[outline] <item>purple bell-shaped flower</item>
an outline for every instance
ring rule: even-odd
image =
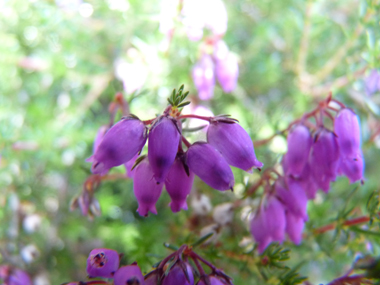
[[[207,133],[207,139],[208,143],[218,150],[230,165],[237,167],[246,171],[250,172],[252,168],[260,168],[264,164],[257,160],[254,150],[254,147],[251,139],[247,132],[237,123],[228,123],[217,120],[213,120],[210,124]]]
[[[105,174],[111,168],[122,164],[132,159],[134,155],[138,153],[144,147],[147,137],[147,130],[143,122],[141,122],[138,118],[130,116],[124,118],[107,131],[95,152],[87,161],[92,162],[92,172],[95,174]]]
[[[228,164],[221,154],[212,146],[210,144],[203,142],[197,142],[192,145],[189,148],[186,155],[186,161],[191,171],[193,171],[197,175],[207,184],[213,188],[221,191],[225,190],[232,189],[234,182],[234,177],[232,172]]]
[[[337,174],[337,170],[339,158],[339,148],[337,140],[335,134],[323,128],[316,136],[316,138],[312,146],[309,162],[312,172],[314,176],[314,179],[318,186],[320,188],[326,192],[329,190],[331,181],[335,180]]]
[[[316,194],[318,190],[318,186],[315,180],[309,164],[307,163],[304,168],[301,174],[297,179],[301,184],[305,192],[308,199],[314,199]]]
[[[280,201],[276,197],[272,196],[268,199],[266,207],[262,205],[259,211],[256,215],[252,220],[250,225],[250,229],[253,236],[258,244],[258,250],[261,254],[265,249],[272,241],[276,241],[283,242],[284,238],[286,224],[285,215],[285,211],[284,207]]]
[[[335,118],[334,123],[334,132],[337,136],[337,140],[340,150],[340,155],[344,157],[349,156],[353,156],[360,151],[361,137],[360,132],[360,128],[358,118],[354,112],[347,108],[343,108],[345,109],[340,110]]]
[[[305,221],[302,216],[295,215],[291,212],[289,210],[286,214],[286,232],[292,242],[298,245],[301,243],[302,239],[302,234],[304,227]]]
[[[165,276],[162,282],[162,285],[194,285],[194,278],[192,268],[187,262],[183,262],[179,261],[170,270],[167,276]]]
[[[120,258],[118,253],[114,250],[102,248],[94,249],[91,251],[87,260],[87,272],[90,277],[113,278],[116,271],[119,267]]]
[[[239,73],[239,68],[237,59],[235,55],[229,52],[225,58],[221,60],[217,60],[215,64],[215,71],[218,81],[222,88],[224,92],[229,93],[233,91],[236,87]]]
[[[212,98],[214,94],[215,79],[214,70],[214,64],[210,55],[205,54],[196,64],[193,68],[192,73],[194,84],[198,92],[198,95],[201,100],[208,100]]]
[[[212,276],[208,276],[209,282],[210,285],[233,285],[233,284],[230,280],[227,284],[227,281],[225,279],[217,277],[218,276],[214,276],[210,275]],[[208,283],[202,279],[195,285],[207,285]]]
[[[286,166],[286,175],[292,175],[298,177],[302,172],[308,160],[311,147],[312,143],[312,138],[310,132],[306,126],[302,125],[297,125],[289,134],[287,138],[288,150],[286,154],[283,159]]]
[[[339,164],[339,172],[347,176],[350,182],[350,183],[354,183],[360,180],[363,180],[364,164],[364,163],[361,151],[357,154],[358,155],[341,158]]]
[[[299,216],[306,220],[308,219],[307,212],[307,197],[301,183],[294,179],[288,176],[287,182],[288,186],[286,189],[286,186],[278,180],[275,185],[275,189],[277,197],[282,201],[288,211],[292,212],[294,215]]]
[[[181,209],[186,210],[188,209],[186,201],[187,197],[190,193],[192,188],[194,177],[194,173],[187,168],[189,174],[187,174],[183,160],[183,156],[177,156],[168,174],[165,182],[165,186],[168,193],[171,198],[171,201],[169,205],[173,213],[180,211]]]
[[[138,265],[136,264],[131,264],[133,265],[124,266],[119,268],[116,272],[114,276],[114,285],[145,285],[144,277]]]
[[[367,94],[367,95],[371,96],[372,95],[380,90],[380,73],[375,69],[373,69],[370,74],[365,80],[365,87]]]
[[[164,182],[167,175],[174,161],[176,156],[181,135],[177,126],[175,120],[170,117],[162,116],[158,120],[151,128],[149,133],[148,150],[148,156],[150,164],[154,174],[154,177],[157,183]]]
[[[162,192],[163,184],[157,184],[155,180],[152,168],[148,159],[144,158],[136,167],[133,179],[134,181],[133,185],[134,193],[138,202],[139,206],[137,212],[142,216],[147,216],[149,211],[157,215],[157,211],[155,205],[159,198]]]

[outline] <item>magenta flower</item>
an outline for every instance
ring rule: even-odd
[[[289,211],[295,215],[301,217],[305,220],[309,219],[308,218],[307,213],[307,197],[301,183],[294,179],[288,176],[287,183],[287,189],[286,186],[278,180],[275,185],[276,194],[278,198],[282,201],[288,211]]]
[[[213,59],[216,61],[221,61],[225,59],[228,55],[229,53],[229,49],[225,42],[223,40],[219,40],[215,42],[214,41]]]
[[[134,179],[133,187],[135,195],[139,205],[137,212],[142,216],[147,216],[149,211],[157,215],[157,211],[155,205],[159,198],[162,192],[163,184],[157,184],[154,178],[153,170],[148,159],[149,158],[145,158],[136,166],[133,181]]]
[[[124,266],[119,268],[116,272],[114,276],[114,285],[145,285],[145,283],[144,278],[140,269],[138,265],[136,264],[131,264],[133,265]]]
[[[302,239],[302,233],[304,228],[305,220],[300,216],[295,215],[291,212],[289,210],[286,214],[286,232],[292,242],[298,245],[301,243]]]
[[[208,276],[209,282],[210,285],[225,285],[229,284],[233,285],[233,284],[230,280],[227,284],[227,281],[225,279],[217,277],[218,276]],[[198,285],[207,285],[206,281],[205,281],[201,279],[197,284]]]
[[[247,132],[237,123],[228,123],[217,120],[213,120],[210,124],[207,133],[207,141],[220,152],[229,164],[249,172],[254,168],[259,168],[264,165],[256,158],[252,141]]]
[[[157,121],[151,128],[149,133],[148,150],[148,156],[150,164],[154,174],[154,177],[157,183],[164,182],[167,175],[175,159],[180,141],[181,135],[174,119],[170,118],[172,117],[161,116]]]
[[[24,271],[18,268],[13,268],[7,265],[4,265],[0,266],[0,279],[3,279],[5,283],[1,283],[1,284],[8,285],[32,285],[32,283],[31,279],[28,274]]]
[[[224,59],[218,60],[216,61],[215,68],[216,77],[224,92],[229,93],[233,91],[236,87],[239,73],[239,69],[238,62],[236,56],[231,53],[228,53],[226,57]]]
[[[99,146],[102,141],[105,134],[109,128],[108,126],[101,126],[98,130],[98,131],[95,138],[93,145],[93,153],[95,153]]]
[[[341,159],[339,163],[339,172],[345,175],[349,178],[350,183],[354,183],[360,180],[363,180],[364,164],[364,163],[361,151],[360,153],[356,154],[358,155],[342,158]]]
[[[113,278],[116,271],[119,267],[120,258],[118,253],[110,249],[100,248],[98,249],[94,249],[91,251],[87,260],[87,272],[90,277],[94,277]]]
[[[189,148],[186,155],[186,160],[190,170],[200,177],[204,182],[213,188],[221,191],[225,190],[232,189],[234,183],[234,179],[233,174],[228,164],[221,154],[212,146],[210,144],[203,142],[197,142],[192,145]]]
[[[318,186],[320,188],[326,192],[329,190],[331,181],[335,180],[337,174],[337,170],[339,157],[339,149],[337,141],[335,134],[323,128],[316,136],[316,138],[312,146],[310,158],[309,162],[314,179]]]
[[[341,109],[335,118],[334,123],[334,132],[337,136],[337,140],[339,147],[340,151],[340,155],[344,157],[353,156],[360,151],[361,137],[360,132],[360,128],[358,118],[356,114],[351,110],[347,108],[343,108],[345,109]]]
[[[179,262],[173,266],[170,270],[167,276],[165,276],[162,282],[162,285],[193,285],[194,283],[194,278],[192,268],[187,262]]]
[[[215,35],[221,36],[224,35],[227,29],[228,17],[226,8],[222,0],[209,0],[201,2],[201,6],[199,6],[199,10],[203,10],[205,14],[205,18],[204,19],[205,23],[205,27],[209,29]],[[194,0],[189,0],[192,1]]]
[[[172,166],[169,172],[165,182],[165,186],[168,193],[171,198],[171,201],[169,205],[173,213],[180,211],[181,209],[186,210],[188,209],[186,201],[188,195],[190,194],[193,183],[194,177],[194,173],[188,169],[189,174],[186,173],[185,166],[181,157],[177,157]]]
[[[214,71],[214,64],[210,56],[205,53],[200,60],[196,64],[193,68],[192,73],[194,84],[198,92],[198,95],[201,100],[207,100],[211,99],[214,95],[215,78]]]
[[[304,168],[301,174],[297,179],[301,184],[305,192],[308,199],[314,199],[318,189],[318,186],[315,180],[309,164],[307,163]]]
[[[133,178],[135,170],[136,169],[132,169],[132,168],[135,163],[137,158],[138,158],[138,154],[136,154],[132,159],[125,163],[124,164],[127,174],[127,175],[129,178]]]
[[[144,147],[147,137],[147,130],[144,124],[137,118],[132,116],[124,118],[113,126],[104,136],[94,155],[86,161],[93,162],[92,171],[95,174],[106,174],[110,168],[120,165],[132,159],[134,155],[138,153]]]
[[[272,196],[268,198],[266,206],[261,206],[259,211],[252,220],[250,225],[250,229],[253,236],[258,244],[258,250],[261,254],[269,244],[273,241],[283,242],[284,238],[285,231],[286,225],[285,214],[285,210],[281,202],[276,198],[276,197]]]
[[[368,95],[370,96],[379,91],[380,89],[380,73],[375,69],[373,69],[370,74],[365,80],[365,88]]]
[[[286,166],[286,175],[292,175],[298,177],[302,172],[308,160],[311,147],[312,143],[312,138],[310,133],[308,129],[303,125],[297,125],[289,134],[287,138],[288,150],[286,154],[283,159]]]

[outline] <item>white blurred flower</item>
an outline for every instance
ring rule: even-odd
[[[233,207],[232,203],[224,203],[215,207],[213,211],[213,218],[215,222],[222,226],[224,226],[231,223],[233,219],[233,213],[234,215]]]
[[[38,256],[39,258],[40,253],[36,246],[33,244],[29,244],[21,249],[21,253],[20,251],[21,256],[26,263],[30,263],[34,261]]]
[[[27,216],[26,216],[23,221],[23,226],[24,230],[28,233],[32,233],[37,231],[40,227],[42,222],[42,219],[40,215],[36,214],[32,214]]]
[[[130,94],[141,88],[145,82],[147,78],[148,74],[148,70],[146,66],[139,60],[133,63],[130,63],[122,59],[117,59],[114,64],[115,70],[115,76],[123,82],[124,89],[126,93]]]
[[[226,32],[228,19],[227,12],[223,2],[220,0],[185,0],[183,3],[182,15],[183,17],[182,21],[186,28],[187,34],[190,40],[196,41],[200,40],[203,36],[203,28],[207,28],[212,31],[213,34],[219,36],[223,35]]]
[[[195,214],[202,216],[207,215],[212,210],[212,206],[210,200],[206,195],[201,194],[193,197],[193,198],[191,201],[191,205]]]

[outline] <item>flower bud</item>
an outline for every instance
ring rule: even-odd
[[[360,132],[360,128],[358,118],[354,112],[347,108],[343,108],[345,109],[340,110],[335,118],[334,125],[334,131],[337,136],[337,140],[339,147],[340,151],[340,155],[345,157],[348,156],[353,156],[360,151],[361,137]]]
[[[261,254],[269,244],[273,241],[279,241],[280,243],[284,240],[284,236],[286,224],[285,217],[285,210],[282,204],[275,196],[272,196],[268,199],[266,207],[262,205],[259,211],[252,220],[250,225],[250,229],[253,236],[258,244],[258,250]]]
[[[177,153],[178,147],[180,140],[180,132],[175,124],[174,119],[168,117],[162,116],[158,120],[150,129],[148,145],[148,156],[150,164],[154,174],[154,177],[157,183],[164,182],[167,175],[175,159]]]
[[[256,158],[252,141],[247,132],[237,123],[227,123],[217,120],[213,120],[210,124],[207,133],[207,142],[219,151],[230,165],[237,167],[246,171],[250,171],[253,167],[258,169],[264,165]]]
[[[165,182],[165,186],[168,193],[171,198],[171,201],[169,205],[173,213],[180,211],[181,209],[186,210],[188,209],[186,201],[187,197],[191,191],[194,179],[194,173],[188,169],[189,174],[187,174],[185,170],[185,166],[181,157],[179,157],[178,155],[170,169]]]
[[[355,183],[355,182],[363,179],[364,165],[364,164],[361,152],[357,154],[357,155],[344,158],[341,158],[341,159],[339,163],[339,170],[342,174],[346,175],[349,179],[350,183]]]
[[[1,265],[0,268],[0,279],[2,279],[6,282],[0,284],[9,285],[32,285],[32,282],[28,274],[24,271],[20,269],[11,267],[7,265]]]
[[[153,176],[154,176],[152,168],[148,159],[145,158],[136,166],[133,181],[134,179],[133,187],[135,195],[139,205],[137,212],[142,216],[147,216],[149,211],[157,215],[157,211],[155,205],[159,198],[162,192],[163,184],[157,184]]]
[[[94,277],[113,278],[116,271],[119,267],[119,263],[120,259],[119,254],[115,251],[110,249],[101,248],[95,249],[91,251],[87,260],[87,271],[88,275],[92,278]]]
[[[326,192],[329,190],[331,181],[335,180],[337,174],[337,170],[339,155],[339,149],[336,137],[333,133],[325,129],[322,129],[317,136],[312,146],[309,162],[314,179],[318,186],[320,188]]]
[[[308,199],[314,199],[316,194],[318,190],[318,186],[314,179],[314,177],[311,171],[311,167],[310,167],[309,163],[307,163],[304,168],[298,180],[301,183],[302,187],[304,190]]]
[[[218,81],[222,88],[225,93],[229,93],[233,91],[236,87],[239,73],[239,68],[237,59],[235,55],[231,53],[227,53],[229,54],[222,60],[220,60],[216,61],[215,68],[216,78],[217,76]]]
[[[291,212],[289,210],[286,214],[286,232],[293,243],[297,244],[297,245],[301,243],[302,239],[302,234],[304,227],[305,222],[303,218],[300,216],[295,215]]]
[[[136,264],[131,264],[133,265],[124,266],[119,268],[116,272],[114,276],[114,285],[145,285],[145,283],[144,278],[140,269],[138,265]]]
[[[311,135],[309,131],[305,126],[301,125],[297,125],[289,134],[287,138],[288,150],[286,154],[283,159],[286,166],[286,175],[292,175],[298,177],[302,172],[308,160],[311,147],[312,143],[312,139]]]
[[[205,278],[209,278],[210,283],[208,284],[213,285],[233,285],[233,283],[231,281],[227,283],[227,281],[225,281],[225,279],[220,278],[216,276],[209,276]],[[198,285],[207,285],[206,281],[203,280],[205,279],[201,279],[197,284]]]
[[[186,155],[187,163],[191,171],[192,171],[197,175],[207,184],[211,187],[215,189],[223,191],[224,190],[232,189],[234,183],[234,179],[233,174],[228,164],[221,154],[212,146],[210,144],[203,142],[197,142],[192,145],[189,148]]]
[[[215,79],[214,72],[214,64],[210,56],[205,54],[196,64],[193,68],[192,73],[194,84],[198,92],[198,95],[201,100],[208,100],[212,98],[214,94]]]
[[[211,30],[214,35],[219,36],[224,35],[227,29],[227,25],[228,19],[227,11],[223,1],[219,0],[211,0],[203,1],[199,7],[198,14],[200,9],[205,11],[204,22],[205,20],[205,27]],[[194,0],[189,0],[192,1]]]
[[[301,217],[305,220],[309,219],[308,218],[307,213],[307,197],[301,183],[294,179],[288,176],[287,182],[288,186],[286,189],[286,186],[278,180],[275,185],[276,196],[281,200],[286,207],[287,210],[291,212],[295,215]]]
[[[179,262],[173,266],[170,270],[167,276],[163,278],[162,285],[194,285],[194,278],[192,268],[187,262]]]
[[[110,168],[120,165],[132,159],[134,155],[138,153],[144,147],[147,137],[147,131],[143,122],[134,117],[126,117],[117,123],[104,135],[103,139],[93,155],[86,161],[93,162],[92,171],[95,174],[106,174]]]
[[[215,61],[222,60],[223,60],[227,57],[229,53],[229,49],[225,42],[223,40],[219,40],[214,43],[213,57]]]

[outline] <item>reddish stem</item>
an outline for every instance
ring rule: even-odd
[[[369,222],[371,218],[367,216],[363,216],[361,217],[360,217],[344,221],[342,224],[344,226],[351,226]],[[331,230],[333,230],[336,228],[337,224],[337,222],[336,222],[329,224],[314,230],[314,234],[321,234]],[[380,212],[379,213],[380,215]]]
[[[183,135],[182,138],[181,137],[183,143],[185,144],[188,149],[191,145],[191,144]]]
[[[204,120],[209,122],[210,123],[213,118],[214,117],[208,117],[191,114],[187,114],[189,115],[182,115],[178,117],[179,121],[181,119],[188,118],[192,118]]]

